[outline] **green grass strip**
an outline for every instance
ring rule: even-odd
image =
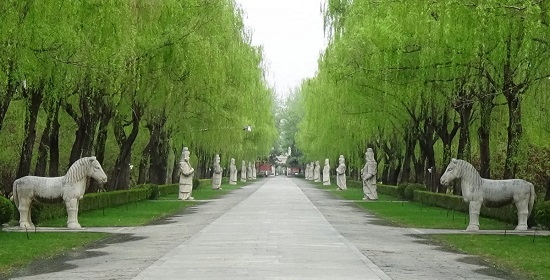
[[[169,195],[157,198],[157,200],[147,200],[115,207],[95,210],[79,213],[79,222],[82,227],[113,227],[136,226],[145,225],[152,222],[178,213],[188,207],[195,205],[198,201],[217,198],[234,190],[243,186],[246,183],[241,183],[237,185],[222,184],[222,190],[212,190],[210,185],[201,186],[199,189],[193,191],[192,194],[196,201],[181,201],[177,200],[177,194]],[[43,221],[39,226],[42,227],[66,227],[66,217]]]
[[[350,187],[344,191],[337,191],[335,185],[331,186],[321,186],[320,183],[315,183],[317,187],[327,190],[339,197],[348,200],[354,200],[359,207],[366,209],[376,215],[403,227],[424,228],[453,229],[464,229],[467,227],[469,218],[467,213],[460,212],[441,208],[424,205],[420,203],[411,201],[407,201],[386,195],[379,194],[379,201],[360,201],[363,197],[362,189],[357,187]],[[508,224],[497,220],[480,217],[480,229],[495,230],[514,229],[515,225]]]
[[[48,258],[59,254],[65,251],[85,245],[104,238],[110,234],[103,233],[93,233],[73,232],[69,233],[45,232],[29,232],[28,235],[24,232],[8,232],[0,231],[0,244],[2,244],[2,248],[0,251],[0,276],[6,275],[16,267],[22,267],[27,265],[32,261],[41,258]]]
[[[443,242],[454,249],[465,253],[480,256],[487,261],[502,269],[515,272],[523,275],[527,275],[532,279],[550,279],[550,249],[550,236],[544,236],[487,235],[446,234],[444,235],[430,235],[430,238]]]
[[[136,226],[144,225],[151,222],[180,212],[185,208],[194,205],[194,202],[170,201],[145,200],[138,202],[110,208],[100,209],[79,213],[79,222],[82,227],[113,227]],[[66,217],[52,219],[46,220],[40,223],[39,227],[66,227]]]
[[[237,185],[229,185],[227,182],[221,185],[222,190],[213,190],[211,186],[206,184],[195,190],[193,190],[192,195],[195,200],[206,200],[218,198],[225,194],[226,194],[247,184],[239,181]],[[177,194],[173,194],[175,195],[171,195],[158,198],[160,200],[173,200],[177,199]]]

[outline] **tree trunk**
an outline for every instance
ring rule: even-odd
[[[403,169],[401,175],[401,182],[410,182],[411,180],[410,176],[411,168],[411,164],[416,144],[416,141],[411,133],[407,133],[405,141],[406,144],[405,149],[405,153],[403,163]]]
[[[547,179],[546,182],[546,190],[545,194],[544,201],[546,201],[550,200],[550,179]]]
[[[180,183],[179,182],[179,177],[180,173],[179,172],[179,168],[180,154],[176,147],[173,147],[172,150],[174,154],[174,160],[172,174],[171,178],[172,180],[172,184]],[[183,148],[183,147],[179,150],[181,151]]]
[[[426,131],[424,131],[419,140],[420,147],[421,153],[426,160],[427,167],[425,166],[421,172],[424,176],[424,178],[428,179],[428,173],[427,169],[430,168],[432,169],[432,173],[435,168],[435,156],[434,147],[433,147],[435,143],[434,136],[435,131],[434,130],[433,125],[430,120],[426,120],[424,126]],[[426,184],[429,188],[429,190],[433,192],[437,191],[437,188],[430,181],[430,184]],[[421,170],[417,170],[418,173]]]
[[[165,127],[166,119],[167,118],[163,117],[150,123],[147,126],[150,132],[150,141],[148,145],[152,148],[149,151],[149,161],[150,165],[149,170],[149,179],[152,184],[165,184],[167,181],[167,166],[168,162],[167,160],[169,152],[169,132],[167,132]]]
[[[18,83],[14,81],[13,73],[14,71],[14,62],[10,59],[8,59],[8,67],[6,75],[7,75],[7,81],[6,90],[0,98],[0,132],[2,129],[4,120],[10,104],[13,97],[17,91]]]
[[[25,137],[22,148],[21,153],[19,167],[17,173],[17,178],[29,175],[30,171],[34,144],[36,136],[36,124],[40,107],[42,102],[44,85],[42,83],[37,89],[24,90],[23,93],[27,100],[27,114],[25,120]]]
[[[459,141],[458,145],[457,158],[465,160],[469,162],[471,161],[471,153],[470,130],[470,122],[472,114],[473,108],[473,103],[466,104],[462,104],[460,108],[457,111],[459,112],[460,120]]]
[[[422,152],[420,156],[417,160],[414,155],[413,153],[413,157],[415,173],[415,178],[414,182],[417,183],[424,183],[425,173],[426,167],[425,162],[426,164],[426,155]]]
[[[49,139],[50,140],[49,147],[50,162],[49,163],[49,171],[48,173],[50,177],[55,177],[59,176],[59,133],[60,125],[58,117],[59,115],[59,111],[61,104],[58,102],[55,107],[53,116],[52,120],[52,124],[51,133]]]
[[[36,164],[35,169],[34,175],[43,177],[46,176],[47,163],[51,132],[51,126],[53,115],[54,114],[53,110],[49,109],[48,116],[46,121],[46,125],[42,133],[41,139],[39,144],[37,160]]]
[[[201,179],[210,178],[210,167],[209,169],[210,164],[210,160],[202,149],[196,149],[196,153],[198,160],[197,167],[195,170],[199,172],[197,174],[197,172],[195,173],[199,176],[197,178]],[[248,166],[248,161],[246,161],[246,165]]]
[[[77,121],[78,127],[78,128],[75,133],[75,140],[74,140],[70,155],[69,162],[69,166],[81,157],[82,152],[83,140],[85,133],[85,128],[86,124],[84,123],[84,119],[80,116]]]
[[[378,179],[385,183],[386,183],[390,173],[390,165],[389,160],[386,159],[385,161],[384,168],[383,168],[381,176]]]
[[[107,140],[108,131],[108,127],[112,116],[112,111],[106,106],[109,106],[101,102],[101,106],[99,112],[99,127],[98,129],[94,147],[94,153],[90,155],[95,155],[99,163],[102,164],[104,163],[105,155],[105,148]],[[86,192],[91,193],[99,192],[105,190],[106,185],[101,185],[97,180],[91,180]],[[108,181],[107,186],[111,185],[112,178],[109,177]],[[85,153],[82,154],[85,155]]]
[[[101,115],[101,119],[99,123],[98,134],[96,139],[95,150],[94,154],[99,162],[103,164],[105,157],[105,148],[107,140],[108,132],[108,128],[110,121],[112,117],[112,114],[110,110],[104,110]]]
[[[102,106],[103,102],[101,101],[102,91],[98,94],[90,87],[88,79],[84,83],[86,84],[80,92],[79,104],[80,114],[76,113],[69,103],[65,105],[65,109],[77,124],[78,128],[75,134],[75,139],[71,151],[69,161],[69,165],[84,156],[90,156],[92,153],[96,130],[98,121],[101,117],[101,112],[97,111],[97,108]]]
[[[521,119],[521,106],[519,96],[515,93],[508,101],[509,122],[508,131],[508,136],[507,151],[504,171],[503,178],[508,179],[514,178],[517,171],[518,163],[518,159],[519,147],[520,143],[523,133]]]
[[[442,165],[440,170],[445,170],[447,165],[449,164],[452,156],[452,142],[458,131],[459,127],[459,123],[455,122],[451,132],[447,132],[448,123],[441,123],[437,130],[443,144],[443,152]],[[438,179],[437,181],[433,181],[430,183],[434,184],[433,188],[438,190],[441,194],[446,192],[446,187],[439,184]],[[431,173],[434,175],[436,173]]]
[[[401,167],[401,162],[400,159],[396,167],[394,168],[390,168],[389,174],[388,177],[387,182],[383,182],[386,184],[391,185],[397,185],[398,180]]]
[[[142,154],[140,161],[139,167],[138,180],[137,184],[143,184],[147,182],[149,178],[148,177],[149,164],[150,150],[149,144],[143,149]]]
[[[120,152],[115,164],[114,172],[111,189],[116,190],[129,189],[131,181],[131,155],[132,147],[136,139],[139,132],[139,128],[141,117],[141,109],[133,106],[132,123],[132,129],[129,135],[127,137],[124,129],[125,125],[121,122],[124,121],[119,117],[116,118],[114,124],[114,133]]]
[[[487,91],[484,95],[480,96],[480,126],[478,130],[479,145],[480,155],[480,169],[479,173],[482,178],[490,178],[490,138],[491,120],[491,116],[492,110],[494,106],[493,101],[493,97],[490,91]]]
[[[155,148],[151,154],[151,166],[149,171],[149,175],[151,183],[158,184],[166,184],[167,182],[168,163],[169,147],[169,136],[167,132],[163,130],[160,134],[160,136],[155,143]]]

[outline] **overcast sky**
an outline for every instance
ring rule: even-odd
[[[317,61],[320,52],[324,49],[325,43],[321,10],[321,4],[324,0],[235,0],[244,9],[244,23],[253,34],[252,39],[254,45],[263,45],[267,67],[268,81],[275,89],[277,94],[280,98],[286,97],[290,90],[298,86],[302,79],[314,76],[317,69]]]

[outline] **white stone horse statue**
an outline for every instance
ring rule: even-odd
[[[96,157],[85,157],[78,160],[72,164],[65,176],[59,177],[48,177],[26,176],[15,180],[13,184],[13,198],[20,214],[20,219],[19,223],[21,228],[31,228],[35,226],[32,224],[30,207],[34,198],[40,198],[51,199],[62,198],[66,205],[68,217],[67,222],[67,227],[74,229],[81,228],[77,217],[79,200],[83,197],[86,188],[87,178],[91,177],[102,183],[107,182],[107,177]]]
[[[521,179],[498,180],[482,179],[477,170],[469,163],[463,160],[456,159],[452,159],[445,172],[441,177],[440,182],[443,185],[447,185],[455,179],[460,179],[463,198],[465,202],[469,202],[469,213],[470,219],[469,224],[466,230],[471,231],[479,230],[479,218],[480,208],[482,204],[487,207],[501,207],[509,204],[513,202],[517,207],[518,222],[516,230],[527,230],[527,220],[532,210],[536,194],[533,184]]]

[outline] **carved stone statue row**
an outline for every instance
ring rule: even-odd
[[[180,170],[179,189],[178,200],[193,200],[192,193],[192,187],[194,174],[194,170],[189,163],[190,153],[187,147],[184,147],[182,153],[180,161]],[[220,164],[220,157],[217,153],[214,158],[214,162],[212,168],[212,189],[217,190],[222,190],[221,186],[223,169]],[[244,159],[242,162],[241,175],[241,181],[245,183],[247,179],[250,180],[256,179],[256,167],[252,162],[248,162],[248,168]],[[235,159],[231,157],[229,171],[229,185],[236,185],[238,172],[237,168],[235,164]]]
[[[365,165],[361,171],[361,175],[364,195],[363,200],[378,200],[377,191],[377,180],[376,176],[377,172],[377,165],[372,148],[368,148],[365,154]],[[336,169],[336,178],[337,190],[347,190],[346,177],[346,170],[345,159],[343,155],[340,155],[338,165]],[[305,173],[305,179],[314,181],[315,182],[321,182],[320,173],[320,166],[319,161],[306,164]],[[330,170],[329,159],[325,159],[325,165],[323,169],[322,179],[323,185],[331,185],[330,178]]]

